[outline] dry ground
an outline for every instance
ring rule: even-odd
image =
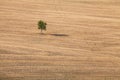
[[[120,80],[120,0],[0,0],[0,80]],[[42,36],[37,28],[37,21],[41,19],[48,23],[48,29],[46,33]]]

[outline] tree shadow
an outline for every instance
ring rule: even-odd
[[[58,36],[63,37],[70,36],[66,34],[49,34],[53,36]]]
[[[51,33],[53,34],[47,33],[35,33],[38,35],[43,35],[41,36],[48,35],[61,37],[66,37],[70,35],[59,33]]]

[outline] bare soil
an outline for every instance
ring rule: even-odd
[[[0,0],[0,80],[120,80],[120,0]],[[37,29],[37,23],[39,20],[44,20],[47,24],[47,31],[45,31],[43,35],[39,32],[41,31]]]

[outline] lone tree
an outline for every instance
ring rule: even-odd
[[[44,29],[46,32],[46,27],[47,23],[41,20],[38,22],[38,29],[41,29],[41,34]]]

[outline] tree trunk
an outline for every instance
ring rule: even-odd
[[[42,34],[42,30],[41,28],[41,32]]]

